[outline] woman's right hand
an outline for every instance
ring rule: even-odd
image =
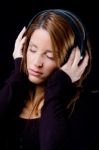
[[[22,49],[24,44],[26,40],[26,39],[25,35],[23,38],[23,36],[26,31],[26,27],[23,27],[23,28],[19,34],[15,42],[15,45],[13,53],[13,58],[15,59],[21,57],[22,58],[23,57],[22,54]]]

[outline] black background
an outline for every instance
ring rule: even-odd
[[[13,67],[12,52],[13,52],[15,40],[18,34],[23,27],[24,26],[26,26],[34,14],[44,9],[53,8],[61,8],[70,10],[77,14],[82,20],[84,22],[89,34],[92,45],[92,51],[93,57],[92,70],[90,74],[87,83],[89,88],[90,87],[95,88],[99,87],[98,82],[99,84],[99,78],[98,80],[99,72],[99,58],[98,60],[99,52],[99,46],[98,42],[99,36],[99,25],[98,20],[99,22],[98,11],[98,7],[97,9],[98,4],[94,1],[90,2],[86,1],[88,2],[82,0],[77,2],[78,1],[74,1],[68,0],[70,1],[60,0],[45,0],[47,1],[42,0],[38,1],[39,0],[27,0],[21,1],[23,0],[18,1],[18,0],[9,1],[5,0],[7,1],[0,1],[0,82],[6,79],[8,76]]]

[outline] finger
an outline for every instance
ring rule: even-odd
[[[26,37],[24,37],[21,41],[16,43],[15,49],[18,51],[20,50],[21,51],[26,40]]]
[[[23,28],[19,34],[17,38],[17,41],[20,41],[22,38],[26,30],[26,27],[23,27]]]
[[[22,50],[24,44],[26,40],[26,37],[24,37],[21,41],[19,46],[18,49],[21,50]]]
[[[75,56],[73,64],[73,66],[78,66],[80,59],[81,59],[80,54],[80,50],[77,46],[75,49]]]
[[[75,56],[76,49],[74,47],[71,53],[67,62],[68,65],[71,66],[73,64]]]
[[[79,67],[80,69],[85,70],[86,66],[87,67],[89,59],[89,56],[87,52],[86,53],[86,54]]]

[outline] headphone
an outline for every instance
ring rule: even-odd
[[[71,26],[75,34],[77,35],[78,39],[78,44],[77,44],[79,47],[80,51],[81,59],[84,57],[85,53],[85,48],[86,34],[87,36],[85,27],[79,18],[73,13],[69,11],[62,9],[49,9],[47,10],[41,11],[36,14],[30,21],[27,27],[27,29],[29,28],[32,23],[36,18],[37,17],[42,14],[42,15],[46,15],[47,13],[52,12],[63,17],[65,19],[66,19]]]

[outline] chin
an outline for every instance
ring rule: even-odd
[[[35,84],[40,84],[44,82],[44,81],[36,77],[30,76],[28,76],[29,81]]]

